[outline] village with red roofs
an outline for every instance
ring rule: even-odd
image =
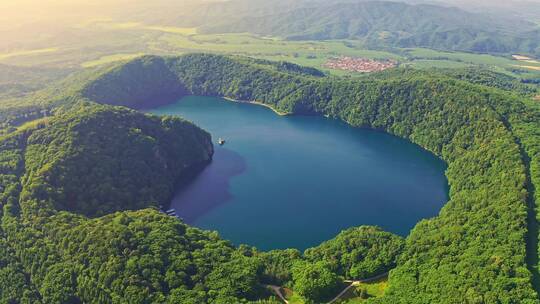
[[[393,60],[389,60],[381,61],[370,59],[365,58],[345,57],[341,57],[337,58],[333,58],[326,62],[323,66],[324,67],[332,69],[348,71],[355,72],[366,73],[383,71],[397,66],[397,61]]]

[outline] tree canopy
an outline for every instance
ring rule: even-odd
[[[538,106],[520,95],[498,88],[501,84],[486,86],[481,82],[439,72],[390,72],[354,79],[325,77],[311,70],[241,57],[192,54],[178,57],[143,57],[130,62],[86,72],[19,102],[5,105],[0,121],[7,130],[0,140],[0,201],[2,205],[1,244],[6,244],[5,257],[0,258],[0,280],[13,287],[0,293],[2,300],[16,298],[32,302],[167,303],[240,303],[258,300],[264,292],[260,285],[274,282],[296,286],[307,297],[328,294],[337,277],[375,275],[390,269],[389,288],[383,297],[369,301],[390,303],[539,303],[536,289],[538,250],[537,187],[540,183],[540,114]],[[262,102],[281,111],[294,114],[326,115],[346,122],[353,126],[382,130],[410,140],[439,156],[448,163],[447,175],[450,187],[450,199],[437,217],[419,222],[405,241],[372,227],[354,228],[302,255],[293,250],[262,253],[253,248],[234,246],[214,233],[193,228],[150,207],[168,200],[173,181],[188,172],[184,169],[208,161],[212,151],[207,133],[180,119],[154,117],[123,108],[97,104],[108,103],[136,108],[183,94],[221,96]],[[50,115],[47,121],[14,131],[19,122]],[[319,274],[325,283],[313,289],[301,278]],[[286,269],[307,262],[309,266],[295,272]],[[159,82],[162,76],[164,83],[153,92],[151,82]],[[150,182],[149,176],[161,183]]]

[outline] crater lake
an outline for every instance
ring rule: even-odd
[[[352,127],[338,120],[311,116],[279,116],[270,109],[256,105],[228,101],[212,97],[189,96],[175,103],[150,110],[154,114],[179,116],[191,121],[211,133],[215,148],[214,160],[190,183],[181,187],[170,204],[186,223],[205,229],[216,230],[221,236],[238,244],[251,245],[263,250],[287,248],[306,249],[332,238],[342,230],[353,226],[374,225],[405,237],[418,221],[436,215],[448,199],[448,184],[444,174],[446,164],[431,153],[408,141],[383,132]],[[217,144],[218,138],[225,139],[224,145]]]

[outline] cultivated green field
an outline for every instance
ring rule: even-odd
[[[405,56],[417,66],[433,66],[442,67],[439,65],[449,65],[446,67],[451,67],[448,63],[455,63],[455,67],[461,67],[464,65],[479,65],[491,67],[500,72],[515,74],[516,70],[521,70],[524,72],[534,73],[538,69],[540,69],[540,62],[532,61],[520,61],[512,59],[511,56],[505,57],[494,56],[485,54],[476,54],[460,52],[446,52],[427,49],[416,48],[412,49],[404,49],[403,52]]]
[[[372,59],[392,59],[398,61],[400,65],[423,69],[434,68],[461,68],[476,65],[487,67],[513,76],[532,77],[540,75],[540,63],[513,60],[510,54],[506,57],[458,52],[444,52],[421,48],[410,49],[366,50],[361,41],[345,40],[319,41],[288,41],[273,37],[261,37],[246,33],[234,34],[198,34],[196,28],[169,27],[144,24],[137,22],[116,22],[108,19],[83,21],[75,26],[73,33],[69,32],[59,40],[51,39],[30,44],[28,49],[22,49],[0,52],[0,63],[13,65],[82,68],[88,68],[121,60],[127,60],[144,54],[165,55],[176,55],[193,52],[206,52],[243,55],[277,61],[286,61],[317,68],[334,75],[359,75],[357,73],[326,69],[322,66],[329,58],[343,56],[362,57]]]

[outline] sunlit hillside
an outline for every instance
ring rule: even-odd
[[[0,0],[0,304],[234,304],[540,304],[540,0]]]

